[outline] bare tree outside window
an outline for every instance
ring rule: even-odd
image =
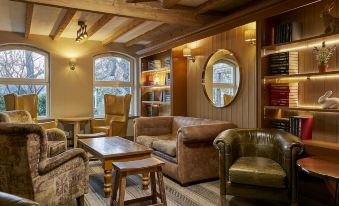
[[[47,94],[48,88],[47,88],[46,65],[48,60],[45,55],[26,49],[0,49],[0,78],[1,82],[0,87],[0,111],[3,111],[5,108],[4,104],[3,95],[10,93],[15,93],[19,95],[34,93],[38,95],[38,116],[47,116]]]

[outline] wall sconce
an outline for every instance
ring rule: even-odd
[[[70,70],[75,70],[76,66],[75,62],[72,60],[69,62],[69,66]]]
[[[256,43],[256,30],[254,29],[247,29],[249,30],[245,30],[244,37],[245,35],[245,41],[251,43],[249,44],[255,45]]]
[[[195,62],[195,58],[196,60],[195,56],[192,56],[191,51],[191,49],[189,48],[184,48],[183,51],[183,56],[187,58],[188,60],[192,60],[192,62]]]

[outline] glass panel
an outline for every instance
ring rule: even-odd
[[[116,81],[129,82],[130,80],[130,63],[128,60],[118,57],[110,56],[106,56],[108,57],[103,57],[95,59],[95,81]]]
[[[47,115],[46,111],[47,103],[47,86],[45,85],[8,85],[0,84],[0,111],[4,111],[5,109],[3,95],[10,93],[15,93],[19,95],[28,94],[34,93],[38,95],[38,116],[45,116]]]
[[[233,73],[234,69],[232,65],[225,63],[218,63],[213,65],[213,83],[226,83],[233,84]]]
[[[107,94],[123,95],[127,94],[131,94],[131,87],[100,87],[96,86],[98,87],[94,87],[94,115],[97,116],[104,116],[105,112],[104,111],[104,95]]]
[[[223,107],[227,102],[229,97],[235,96],[234,95],[233,88],[213,88],[213,102],[215,106],[219,107]]]
[[[0,51],[0,78],[17,78],[40,79],[45,79],[46,77],[45,70],[46,60],[45,56],[35,52],[27,50],[7,50],[3,51]]]

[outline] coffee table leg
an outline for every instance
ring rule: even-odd
[[[104,190],[105,196],[106,198],[110,196],[111,191],[111,187],[112,171],[110,170],[104,170]]]
[[[147,172],[143,173],[142,181],[143,189],[143,190],[147,190],[148,189],[149,181],[149,174],[150,173]]]

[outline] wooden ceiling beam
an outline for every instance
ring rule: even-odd
[[[172,8],[181,0],[162,0],[162,7],[168,9]]]
[[[111,43],[115,40],[129,31],[133,29],[143,23],[144,23],[144,21],[139,19],[135,19],[130,22],[126,24],[122,25],[118,28],[116,30],[116,32],[115,32],[107,38],[102,42],[103,45],[107,45]]]
[[[88,34],[88,38],[95,34],[98,31],[104,26],[112,19],[113,19],[114,15],[110,14],[104,14],[101,18],[90,27],[87,32]]]
[[[27,40],[30,34],[32,19],[33,14],[34,4],[30,3],[26,3],[26,11],[25,28],[25,37]]]
[[[66,13],[63,18],[59,24],[57,29],[54,34],[50,35],[50,37],[54,40],[60,38],[60,36],[61,36],[63,32],[69,24],[74,16],[77,10],[75,9],[68,9]]]
[[[225,1],[223,0],[209,0],[203,3],[204,4],[199,5],[197,11],[198,9],[197,14],[202,14],[206,12],[214,9],[218,6],[223,2]]]
[[[158,26],[149,31],[146,32],[132,39],[125,43],[125,46],[128,47],[129,47],[136,44],[142,40],[144,40],[152,38],[152,37],[157,35],[165,31],[169,28],[169,25],[167,24],[162,24]]]
[[[65,0],[15,0],[13,1],[25,2],[29,2],[49,6],[65,8],[70,8],[92,12],[102,13],[106,13],[123,16],[143,19],[147,20],[158,21],[171,24],[176,24],[192,26],[200,26],[209,22],[212,20],[211,16],[207,16],[201,15],[197,16],[195,11],[193,8],[189,9],[187,8],[183,9],[179,8],[173,9],[168,9],[162,8],[161,4],[154,4],[157,2],[151,2],[143,4],[131,4],[124,1],[100,0],[101,1],[93,0],[71,0],[73,1]]]

